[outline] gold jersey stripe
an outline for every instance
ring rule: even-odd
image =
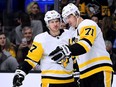
[[[49,83],[42,83],[42,87],[49,87]]]
[[[104,78],[105,86],[106,87],[111,87],[111,83],[112,73],[111,71],[106,71],[104,72],[105,80]]]
[[[104,70],[105,71],[113,71],[112,67],[108,66],[101,66],[103,67],[99,67],[97,68],[92,70],[80,75],[81,80],[82,79],[88,77],[89,77],[89,76],[102,71]]]
[[[92,63],[103,60],[109,60],[110,62],[110,58],[106,56],[104,56],[100,57],[94,58],[83,63],[78,66],[81,68],[82,68]]]
[[[42,74],[49,74],[47,73],[54,74],[72,74],[73,72],[74,71],[67,72],[69,71],[57,70],[44,70],[43,69]]]
[[[42,83],[47,83],[56,84],[67,83],[74,82],[74,81],[73,77],[72,79],[64,80],[60,80],[52,79],[44,78],[43,80],[42,78]]]
[[[33,68],[38,64],[34,62],[29,59],[25,59],[25,61],[27,61]]]

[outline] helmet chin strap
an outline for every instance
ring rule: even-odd
[[[77,23],[75,29],[77,28],[79,24],[83,21],[83,18],[79,16],[77,16]]]
[[[75,29],[78,27],[79,23],[80,16],[77,17],[76,15],[77,21]]]

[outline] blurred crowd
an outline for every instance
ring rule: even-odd
[[[41,9],[37,2],[31,2],[27,7],[25,12],[21,11],[17,11],[14,15],[12,24],[14,25],[10,26],[5,26],[2,21],[4,20],[0,20],[0,71],[14,71],[19,64],[21,64],[24,59],[25,59],[29,49],[32,43],[34,37],[38,34],[44,32],[48,30],[45,24],[44,19],[44,13],[41,12]],[[116,71],[116,0],[61,0],[59,3],[59,12],[61,13],[63,7],[69,3],[69,2],[73,2],[74,3],[78,6],[81,13],[81,15],[83,18],[87,18],[92,20],[96,22],[102,30],[104,39],[105,39],[106,49],[109,53],[111,57],[113,64],[114,71]],[[62,21],[61,29],[68,29],[68,25],[67,25]],[[36,69],[34,70],[38,70],[40,69]],[[55,8],[50,8],[53,9]]]

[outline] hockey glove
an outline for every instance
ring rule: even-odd
[[[49,56],[53,56],[52,59],[53,60],[57,62],[61,61],[62,59],[69,58],[71,57],[71,53],[68,47],[69,46],[64,45],[63,46],[59,46],[53,51],[49,54]]]
[[[13,87],[21,86],[26,74],[24,71],[18,69],[17,71],[16,69],[16,73],[13,79]]]

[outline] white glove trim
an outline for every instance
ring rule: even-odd
[[[67,46],[63,45],[60,47],[62,48],[64,52],[66,57],[70,57],[68,56],[72,53],[71,52]]]
[[[26,76],[26,73],[23,71],[19,69],[18,68],[15,72],[15,76],[17,74],[21,74],[25,76]]]

